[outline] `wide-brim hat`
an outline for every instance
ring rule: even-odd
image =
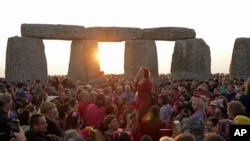
[[[214,100],[210,102],[210,105],[217,106],[220,104],[218,100]]]
[[[178,113],[179,112],[183,109],[187,109],[191,111],[192,114],[194,111],[191,105],[192,104],[186,103],[182,103],[184,104],[179,104],[181,105],[177,106]]]
[[[48,96],[46,100],[47,101],[51,101],[59,97],[60,96]]]

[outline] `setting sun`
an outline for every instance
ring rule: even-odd
[[[100,42],[98,43],[99,51],[99,58],[100,68],[102,72],[103,70],[105,74],[120,74],[124,73],[124,53],[125,43],[123,42]]]

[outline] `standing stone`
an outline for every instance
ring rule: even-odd
[[[171,73],[171,79],[173,80],[185,78],[183,79],[191,79],[202,80],[209,79],[211,76],[211,62],[210,49],[208,45],[202,40],[204,39],[190,39],[186,40],[177,40],[175,43],[174,51],[172,56]]]
[[[12,38],[8,38],[6,54],[6,65],[5,74],[6,80],[9,82],[18,81],[33,80],[38,79],[42,82],[40,83],[46,84],[47,82],[48,77],[47,79],[48,74],[47,69],[47,63],[45,54],[45,50],[43,42],[41,39],[32,38],[24,37],[10,37]]]
[[[158,62],[156,45],[154,40],[129,40],[125,42],[125,46],[124,63],[124,73],[125,77],[132,78],[133,78],[137,75],[138,69],[139,71],[140,66],[144,66],[150,69],[151,73],[151,74],[154,78],[158,78]]]
[[[249,77],[250,77],[250,38],[238,38],[235,40],[234,47],[231,62],[229,71],[231,80],[232,79],[234,78],[241,79],[245,79]]]
[[[84,82],[88,81],[97,77],[97,76],[100,72],[100,66],[97,54],[98,54],[98,42],[95,40],[73,40],[71,45],[70,62],[69,61],[68,76],[69,78],[74,81],[79,80],[83,82]]]

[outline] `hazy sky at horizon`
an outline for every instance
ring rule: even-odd
[[[105,0],[75,0],[71,1],[65,0],[45,0],[41,1],[31,0],[0,0],[1,23],[0,30],[0,77],[5,77],[5,64],[7,41],[9,37],[17,36],[21,36],[20,28],[22,23],[39,24],[54,24],[79,25],[87,27],[102,26],[134,27],[139,28],[168,27],[183,27],[195,29],[196,34],[196,38],[202,38],[210,48],[211,58],[211,72],[215,73],[219,72],[224,73],[228,73],[234,43],[236,38],[245,37],[249,37],[250,33],[249,27],[250,25],[249,15],[250,11],[248,0],[222,0],[218,1],[212,0],[208,1],[194,0],[185,1],[177,0]],[[70,50],[70,41],[48,40],[44,41],[49,74],[67,74]],[[170,68],[174,42],[169,42],[157,41],[158,59],[159,73],[170,73]],[[101,55],[109,56],[113,60],[123,59],[124,47],[124,42],[112,43],[114,44],[99,43],[99,50],[102,54],[104,49],[110,51]],[[118,61],[118,64],[110,63],[109,59],[106,64],[101,61],[101,69],[108,73],[114,69],[114,73],[123,73],[123,62]],[[115,66],[107,66],[111,64]],[[110,52],[116,52],[112,54]]]

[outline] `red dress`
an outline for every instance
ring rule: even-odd
[[[135,92],[137,92],[136,105],[136,109],[138,110],[139,118],[139,122],[150,109],[151,105],[150,93],[152,88],[152,84],[150,80],[148,79],[147,79],[141,84],[139,84],[139,79],[138,79],[135,84]]]
[[[141,124],[141,135],[149,135],[152,139],[152,141],[159,141],[160,137],[161,137],[161,133],[160,130],[162,127],[162,123],[160,119],[158,118],[154,120],[143,120]]]

